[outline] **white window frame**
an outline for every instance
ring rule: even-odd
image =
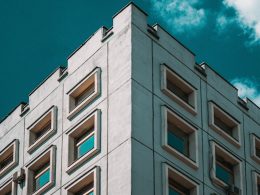
[[[0,178],[6,174],[11,170],[17,165],[18,165],[19,157],[19,141],[20,140],[16,139],[14,140],[10,143],[2,150],[0,152],[0,160],[2,155],[3,156],[6,152],[12,148],[13,157],[13,161],[4,168],[5,169],[0,170]]]
[[[73,191],[72,193],[71,190],[75,190],[72,188],[76,188],[77,191],[81,189],[77,189],[77,185],[83,185],[84,187],[84,181],[86,181],[90,180],[90,182],[93,182],[93,187],[94,195],[100,195],[100,168],[101,167],[97,166],[83,174],[78,177],[72,182],[65,187],[66,193],[66,195],[73,195]]]
[[[71,89],[65,94],[67,94],[68,102],[68,110],[67,117],[68,119],[72,119],[76,114],[86,106],[92,102],[96,97],[100,95],[101,91],[101,69],[99,68],[95,68],[95,69],[78,83]],[[94,82],[94,92],[81,102],[79,105],[75,106],[75,99],[74,94],[83,92],[85,90],[84,86],[87,84],[90,85],[89,82],[91,83]],[[92,80],[93,78],[93,82]]]
[[[176,181],[177,179],[178,183],[183,184],[184,187],[188,189],[186,190],[190,190],[190,195],[200,195],[199,188],[199,184],[178,170],[165,163],[163,163],[163,195],[169,195],[169,178]],[[172,176],[174,177],[171,177]]]
[[[166,94],[168,96],[183,107],[189,112],[194,115],[198,114],[197,113],[197,89],[189,83],[182,78],[175,72],[168,67],[167,66],[166,64],[162,64],[161,67],[161,89],[165,95]],[[180,83],[181,83],[181,86],[177,86],[180,88],[184,87],[187,88],[192,91],[189,96],[189,103],[186,102],[179,97],[168,89],[167,86],[167,73],[172,75],[171,76],[176,80]]]
[[[253,171],[252,174],[252,179],[253,183],[252,181],[253,185],[252,183],[253,187],[253,194],[257,194],[256,195],[258,194],[258,183],[260,183],[260,173],[256,172],[258,171]]]
[[[9,179],[2,184],[0,186],[0,194],[2,194],[3,190],[6,190],[4,189],[10,186],[8,185],[11,185],[11,189],[12,195],[17,195],[17,184],[14,182],[13,181],[11,177],[10,179]]]
[[[256,146],[258,143],[260,147],[260,139],[257,135],[253,134],[250,135],[251,141],[251,155],[252,159],[253,159],[258,163],[260,164],[260,156],[259,158],[256,154]]]
[[[171,110],[165,106],[162,106],[161,110],[162,114],[162,147],[167,151],[189,166],[195,169],[198,169],[199,165],[199,161],[198,152],[199,151],[198,146],[198,130],[192,125],[186,121],[181,117]],[[186,131],[185,133],[189,134],[189,146],[190,156],[188,157],[183,154],[175,149],[169,145],[168,144],[168,116],[172,117],[173,118],[175,123],[178,123],[178,125],[184,126]]]
[[[240,147],[241,147],[240,127],[240,123],[234,118],[230,115],[220,107],[213,102],[211,101],[210,100],[208,104],[209,106],[209,126],[216,132],[222,136],[226,140],[230,143],[239,148]],[[223,130],[215,124],[214,120],[214,116],[215,110],[221,113],[221,114],[224,118],[224,120],[226,120],[234,124],[235,126],[236,127],[232,129],[232,132],[233,136],[230,135]]]
[[[34,122],[27,128],[29,132],[29,135],[28,148],[27,152],[31,154],[38,148],[42,145],[42,143],[49,139],[50,137],[56,133],[57,129],[57,106],[53,106],[50,108]],[[38,140],[34,141],[35,142],[31,144],[31,140],[34,132],[33,132],[38,126],[50,113],[51,117],[51,128],[41,136]]]
[[[68,141],[68,163],[66,173],[70,173],[85,162],[90,159],[96,154],[100,151],[101,145],[100,147],[100,142],[101,122],[101,110],[97,109],[85,118],[78,123],[78,124],[67,131],[66,133]],[[93,133],[90,134],[95,136],[94,137],[94,148],[84,155],[77,159],[75,159],[74,149],[75,145],[75,138],[73,135],[80,131],[84,130],[84,126],[89,124],[93,119],[94,125]]]
[[[56,158],[56,146],[53,145],[43,152],[38,156],[35,158],[25,166],[27,169],[26,179],[27,183],[27,194],[30,195],[40,195],[50,189],[55,185],[55,176]],[[41,160],[48,158],[49,158],[49,160],[50,166],[49,164],[50,170],[50,181],[47,183],[42,187],[36,191],[34,193],[34,185],[33,187],[34,181],[34,167],[37,166],[41,166]]]
[[[228,184],[227,184],[218,178],[217,179],[216,172],[216,156],[217,154],[227,161],[231,164],[233,165],[234,173],[234,185],[240,189],[241,191],[241,195],[243,194],[242,172],[242,164],[241,160],[236,157],[221,146],[212,140],[210,141],[212,156],[212,162],[210,171],[210,175],[213,183],[219,186],[224,189],[229,187]]]

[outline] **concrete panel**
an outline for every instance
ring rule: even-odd
[[[58,69],[53,73],[52,73],[50,77],[47,78],[34,92],[29,95],[29,101],[30,109],[32,109],[38,105],[36,104],[38,104],[43,100],[54,90],[58,87],[60,83],[59,83],[58,79],[60,76],[60,71],[62,70]]]
[[[108,152],[110,152],[123,143],[123,142],[131,137],[132,129],[132,123],[131,125],[132,117],[132,107],[131,90],[131,86],[132,84],[130,79],[127,83],[126,83],[120,88],[112,94],[109,96],[108,105]]]
[[[18,123],[3,136],[5,137],[0,138],[0,151],[2,151],[8,144],[12,142],[16,139],[18,140],[18,164],[11,170],[1,177],[0,178],[0,184],[1,184],[8,179],[17,171],[22,167],[23,167],[24,155],[24,120],[22,120]]]
[[[182,113],[184,115],[192,120],[197,126],[201,127],[201,113],[200,115],[201,109],[201,104],[200,99],[201,99],[199,91],[200,91],[200,78],[186,66],[180,63],[175,57],[170,54],[163,48],[157,44],[153,44],[153,60],[154,66],[153,70],[154,74],[153,73],[154,85],[154,94],[161,98],[165,103],[166,104]],[[171,69],[181,76],[185,80],[189,83],[191,83],[198,90],[197,95],[197,113],[198,114],[194,115],[186,110],[179,104],[175,101],[170,98],[161,91],[161,64],[163,64],[164,63],[168,65]]]
[[[133,139],[132,140],[132,183],[131,181],[132,189],[132,195],[141,195],[139,194],[145,195],[149,195],[154,194],[154,186],[153,188],[154,183],[154,179],[153,160],[153,153],[151,149],[138,142]]]
[[[108,195],[122,195],[122,193],[125,195],[131,195],[132,188],[131,185],[132,178],[131,173],[132,166],[131,159],[131,139],[129,139],[123,143],[108,154]]]
[[[152,65],[152,42],[150,38],[139,29],[135,26],[133,24],[132,29],[132,78],[149,90],[152,91],[152,70],[153,72]]]
[[[212,128],[208,127],[208,130],[209,134],[218,140],[233,151],[243,158],[244,156],[244,144],[243,139],[244,135],[243,120],[243,112],[237,107],[233,104],[227,99],[220,94],[211,87],[208,84],[207,87],[207,97],[208,101],[212,101],[214,102],[226,112],[231,116],[237,120],[240,124],[240,131],[241,143],[241,147],[237,147],[230,142],[223,138],[223,136],[222,136],[214,130]],[[207,111],[208,112],[209,112],[209,108]],[[206,104],[205,101],[204,104]],[[206,110],[204,111],[205,113],[206,111]]]
[[[199,179],[200,180],[204,179],[203,178],[202,154],[199,152],[198,154],[198,158],[199,168],[195,169],[188,165],[184,163],[175,156],[163,149],[162,144],[162,133],[163,131],[162,126],[161,107],[163,106],[163,102],[155,96],[154,101],[154,150],[159,154],[167,161],[175,164],[183,169],[191,175]],[[202,147],[205,147],[202,144],[202,130],[198,128],[197,130],[198,136],[198,151],[201,151],[202,151]],[[191,122],[188,118],[186,121]]]
[[[152,93],[144,88],[144,87],[140,85],[133,80],[132,83],[132,137],[133,137],[147,146],[151,148],[153,148],[153,125],[152,121],[153,121],[152,97]]]
[[[107,139],[108,135],[107,122],[107,103],[105,102],[100,103],[95,109],[99,109],[101,112],[101,117],[100,125],[101,123],[100,131],[101,129],[100,136],[100,143],[101,148],[99,152],[92,157],[90,158],[77,168],[74,171],[67,173],[68,163],[69,162],[68,158],[69,154],[68,155],[69,149],[68,140],[68,136],[66,132],[62,135],[63,137],[63,154],[62,173],[63,173],[62,182],[63,185],[67,183],[73,178],[77,176],[79,174],[83,172],[88,169],[107,155]],[[76,122],[75,125],[77,125],[83,119],[87,117],[85,115],[85,117]],[[70,131],[70,129],[67,130]]]
[[[63,97],[62,99],[63,91],[63,85],[58,88],[45,99],[36,107],[29,112],[25,117],[25,137],[24,141],[25,145],[24,147],[25,153],[24,152],[25,163],[26,163],[35,155],[32,155],[28,153],[29,143],[29,136],[30,132],[28,129],[29,125],[30,126],[40,117],[53,106],[56,106],[57,110],[56,119],[56,133],[51,136],[44,142],[35,150],[43,150],[55,140],[59,137],[61,137],[63,125]],[[37,153],[37,151],[36,151],[32,153]]]
[[[70,75],[69,75],[64,83],[64,106],[63,104],[64,110],[63,115],[64,119],[63,121],[64,131],[65,131],[74,124],[78,120],[84,116],[88,115],[90,112],[92,110],[101,102],[107,97],[107,45],[105,45],[89,59],[86,62]],[[93,71],[93,70],[98,67],[101,69],[101,94],[98,96],[92,101],[78,112],[73,118],[69,120],[67,117],[68,117],[69,109],[69,98],[67,94],[68,91],[70,90],[79,83],[83,79]]]
[[[131,78],[132,70],[131,72],[132,66],[132,58],[131,54],[132,50],[131,39],[132,41],[131,25],[128,25],[118,33],[114,35],[113,39],[110,40],[108,44],[108,73],[109,77],[108,80],[109,90],[109,94],[113,93],[113,92],[121,86],[127,81]]]

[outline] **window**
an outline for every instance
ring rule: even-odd
[[[99,171],[100,173],[99,167],[97,167],[92,170],[81,176],[79,180],[77,180],[65,188],[67,192],[67,195],[99,195]]]
[[[55,173],[54,167],[55,163],[55,146],[52,146],[44,152],[30,163],[27,165],[28,169],[27,179],[28,183],[28,193],[26,194],[42,194],[48,190],[54,185],[55,181],[54,182],[55,178],[54,172]]]
[[[194,181],[188,177],[177,170],[173,168],[166,164],[163,165],[164,168],[163,173],[164,174],[163,176],[165,180],[164,185],[164,195],[199,195],[199,184]]]
[[[94,156],[100,149],[100,138],[99,134],[100,130],[100,117],[101,111],[97,110],[91,114],[84,119],[78,124],[67,132],[68,136],[69,157],[68,168],[67,172],[69,172],[73,170],[87,160]]]
[[[57,128],[57,121],[56,123],[57,117],[57,107],[55,106],[53,106],[49,109],[31,125],[27,128],[29,131],[29,145],[28,152],[31,153],[37,149],[41,144],[49,138],[56,132]]]
[[[171,110],[164,106],[162,108],[162,131],[163,129],[162,138],[163,148],[167,150],[169,152],[174,155],[188,165],[194,168],[198,168],[198,152],[197,129]]]
[[[241,161],[231,154],[226,150],[212,141],[211,142],[213,161],[211,172],[211,177],[213,182],[224,189],[230,188],[230,187],[234,186],[238,188],[242,189],[242,184],[241,178],[242,180],[241,174],[242,176],[241,170],[242,172],[241,165]]]
[[[252,134],[250,135],[251,137],[251,156],[256,162],[260,163],[260,138],[255,135],[256,134]]]
[[[211,128],[221,135],[228,141],[232,144],[236,146],[236,147],[240,147],[240,126],[239,122],[235,119],[233,118],[223,110],[215,104],[213,102],[209,102],[209,124]]]
[[[67,92],[69,100],[69,109],[68,118],[70,119],[84,107],[88,104],[92,102],[100,93],[100,76],[101,72],[100,68],[96,68],[93,72],[81,81],[74,87],[68,92]]]
[[[4,175],[14,167],[18,164],[18,144],[19,144],[18,140],[15,140],[12,142],[0,152],[0,177],[2,177]]]
[[[3,195],[16,195],[17,193],[17,187],[15,183],[11,181],[13,180],[11,179],[10,179],[1,186],[0,187],[0,194]]]
[[[260,195],[260,174],[257,172],[252,172],[253,178],[253,194]]]
[[[175,101],[181,105],[187,110],[193,114],[197,114],[197,92],[195,88],[190,84],[183,79],[176,73],[169,69],[166,65],[162,65],[162,77],[161,88],[164,93]]]

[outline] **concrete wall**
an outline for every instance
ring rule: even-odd
[[[101,171],[100,188],[101,195],[105,194],[122,195],[162,195],[163,191],[162,164],[166,163],[184,173],[199,184],[200,194],[207,195],[214,192],[221,195],[225,193],[213,184],[209,176],[209,164],[210,154],[209,140],[215,140],[241,159],[243,164],[244,194],[252,194],[251,190],[252,186],[251,171],[260,171],[260,165],[250,157],[250,134],[254,133],[260,137],[260,115],[259,108],[249,100],[245,104],[249,110],[244,109],[238,102],[237,90],[206,65],[204,70],[207,76],[202,75],[195,67],[195,58],[194,54],[158,25],[151,27],[147,25],[147,15],[134,4],[130,4],[113,17],[113,28],[109,30],[103,26],[89,39],[69,57],[67,70],[58,69],[34,91],[30,94],[29,105],[30,110],[25,114],[23,105],[19,105],[0,125],[0,151],[10,142],[14,139],[19,139],[19,163],[14,169],[0,179],[0,185],[10,178],[19,168],[24,167],[51,145],[55,145],[57,149],[56,160],[55,186],[49,190],[47,194],[64,194],[66,186],[81,175],[95,166],[99,166]],[[198,159],[199,169],[194,169],[163,149],[162,144],[162,125],[161,108],[164,104],[197,128],[199,157]],[[66,173],[68,157],[68,138],[66,132],[75,126],[84,118],[97,109],[101,109],[101,149],[97,154],[71,173]],[[192,114],[170,98],[161,91],[161,66],[163,62],[197,89],[197,114]],[[101,94],[91,103],[86,106],[72,118],[68,119],[68,97],[67,92],[96,68],[101,68]],[[208,101],[213,101],[225,109],[241,123],[241,147],[235,147],[209,127]],[[31,154],[28,153],[28,127],[40,116],[53,105],[57,106],[57,131],[35,151]],[[18,186],[18,194],[27,194],[27,181],[24,187]],[[68,75],[61,79],[65,71]]]

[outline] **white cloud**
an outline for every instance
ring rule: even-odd
[[[260,106],[260,92],[258,90],[259,85],[256,84],[256,83],[249,79],[245,78],[241,79],[235,79],[230,82],[238,89],[238,95],[243,99],[247,97],[250,99],[259,106]]]
[[[205,10],[201,8],[195,8],[198,7],[198,0],[151,0],[153,8],[156,14],[163,18],[172,29],[174,32],[181,33],[187,30],[192,30],[198,29],[202,27],[206,24],[206,17]]]
[[[237,22],[244,31],[245,33],[249,34],[249,38],[251,39],[251,43],[260,43],[260,1],[258,0],[223,0],[223,2],[226,8],[233,8],[236,12],[236,18]]]

